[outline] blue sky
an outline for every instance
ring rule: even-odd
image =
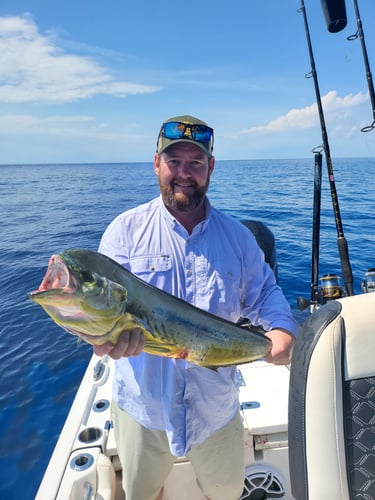
[[[217,159],[307,158],[311,156],[311,150],[322,143],[313,82],[304,76],[311,70],[302,15],[298,12],[299,0],[240,0],[233,2],[218,0],[180,2],[141,0],[131,2],[124,0],[0,0],[0,163],[51,163],[152,161],[157,134],[163,119],[180,114],[192,114],[206,120],[215,130],[215,155]],[[351,0],[346,0],[348,25],[341,33],[331,34],[326,27],[319,0],[305,0],[306,7],[332,157],[375,156],[375,131],[363,133],[360,128],[371,123],[373,118],[360,42],[346,40],[358,30]],[[371,69],[375,72],[375,31],[371,26],[375,17],[375,1],[358,0]]]

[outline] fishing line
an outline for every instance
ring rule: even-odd
[[[345,284],[347,296],[354,295],[353,288],[353,277],[349,257],[348,245],[344,234],[338,199],[335,183],[333,168],[330,151],[322,104],[314,57],[312,47],[304,0],[301,0],[301,6],[298,11],[302,12],[304,21],[306,36],[310,59],[311,71],[306,77],[313,78],[321,129],[323,144],[322,146],[325,154],[326,161],[334,215],[337,233],[337,242],[341,265],[343,280]]]

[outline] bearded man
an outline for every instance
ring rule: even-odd
[[[154,165],[160,189],[159,197],[120,215],[109,225],[101,240],[99,251],[115,260],[143,280],[204,310],[233,322],[247,317],[253,325],[262,325],[272,342],[272,349],[265,361],[277,364],[287,364],[290,360],[291,350],[298,328],[287,302],[254,237],[244,225],[213,207],[206,196],[215,164],[213,153],[214,130],[202,120],[187,115],[169,118],[162,124],[158,137]],[[235,500],[241,496],[245,474],[244,453],[244,431],[240,413],[235,367],[223,367],[215,371],[192,364],[184,360],[155,356],[143,352],[144,340],[140,330],[124,331],[116,347],[109,343],[93,349],[100,355],[108,354],[116,360],[113,400],[113,419],[118,451],[123,470],[123,486],[127,500],[154,500],[162,498],[164,483],[177,456],[188,456],[194,468],[200,488],[209,500]]]

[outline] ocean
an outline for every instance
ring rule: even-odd
[[[77,345],[76,339],[57,327],[41,308],[28,300],[28,293],[38,287],[46,270],[49,257],[70,247],[97,249],[101,235],[108,224],[119,213],[159,195],[157,181],[151,163],[125,163],[117,164],[37,165],[0,165],[0,289],[1,293],[0,354],[0,497],[6,499],[33,499],[91,354],[91,347],[82,343]],[[312,158],[299,160],[218,161],[210,184],[209,197],[212,204],[238,219],[255,219],[266,223],[275,234],[280,284],[298,320],[302,322],[308,313],[299,311],[295,302],[298,296],[310,297],[311,269],[314,162]],[[361,292],[361,281],[368,268],[375,267],[375,215],[374,204],[375,182],[375,158],[333,160],[336,187],[345,236],[348,242],[355,294]],[[320,276],[329,273],[342,275],[337,246],[337,234],[326,167],[323,160],[320,254]]]

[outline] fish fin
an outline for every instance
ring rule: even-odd
[[[144,350],[149,353],[164,356],[170,355],[173,351],[173,345],[163,344],[161,344],[157,342],[145,339],[145,346]]]
[[[236,323],[236,325],[246,329],[254,333],[258,333],[264,335],[266,332],[262,325],[253,325],[249,319],[244,317],[240,317]]]
[[[218,372],[218,368],[220,367],[217,366],[204,366],[204,367],[217,373]]]

